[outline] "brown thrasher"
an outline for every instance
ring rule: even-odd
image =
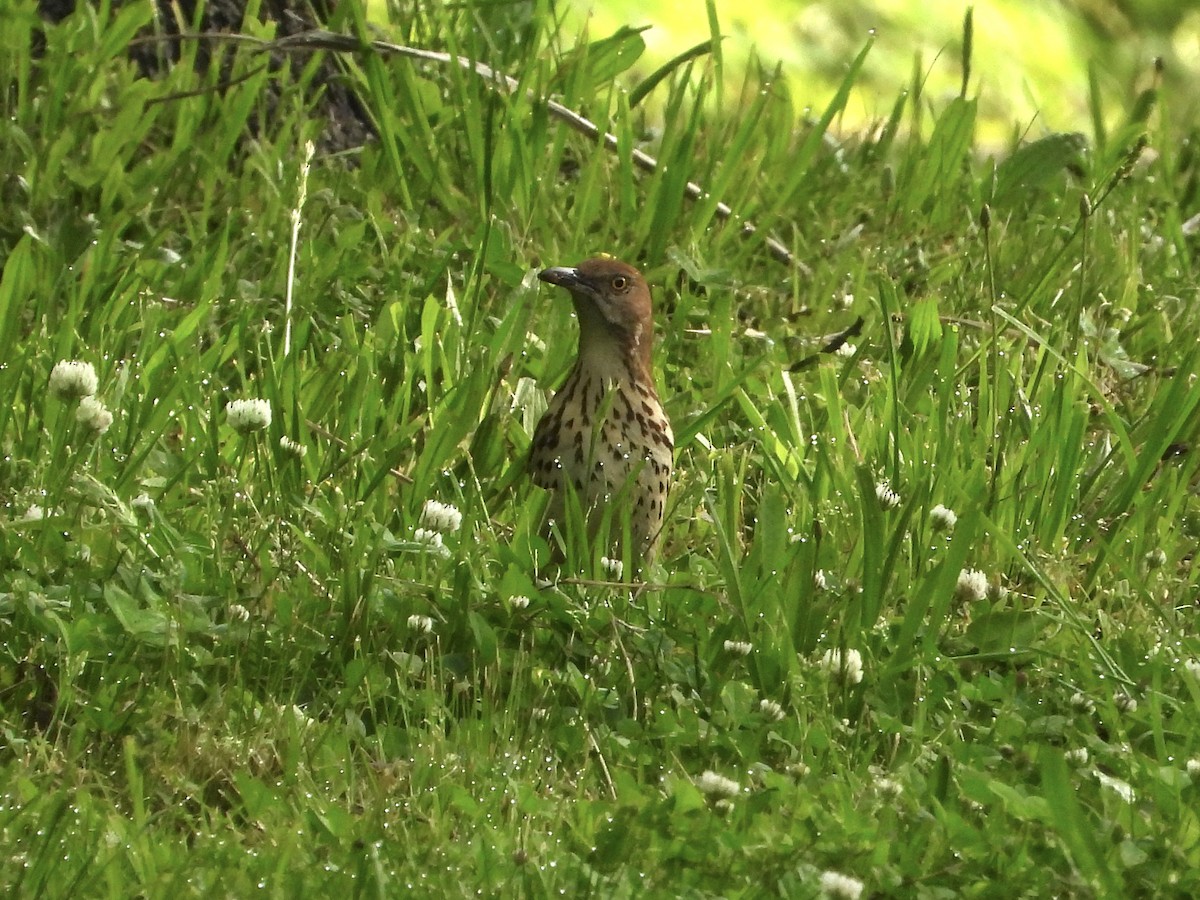
[[[636,268],[607,256],[587,260],[575,267],[552,267],[539,273],[539,279],[569,290],[580,326],[577,360],[562,388],[556,393],[534,432],[529,464],[534,483],[555,492],[549,515],[562,525],[567,491],[574,489],[587,519],[590,537],[597,537],[606,505],[613,507],[610,522],[614,536],[622,533],[622,511],[628,508],[633,560],[642,567],[652,564],[661,529],[673,465],[673,432],[654,386],[652,363],[653,324],[650,292],[644,277]]]

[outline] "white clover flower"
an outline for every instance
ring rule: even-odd
[[[31,504],[27,509],[22,517],[23,520],[30,521],[38,521],[45,518],[46,512],[44,508],[37,504]]]
[[[849,358],[854,356],[857,352],[857,346],[854,344],[847,341],[839,345],[834,351],[835,355],[844,358]]]
[[[623,573],[623,560],[606,557],[601,557],[601,567],[607,577],[615,581],[621,581]]]
[[[877,499],[882,509],[886,511],[897,508],[901,503],[901,497],[891,487],[887,481],[881,481],[876,484],[875,490]]]
[[[509,598],[509,603],[514,610],[525,610],[530,604],[530,597],[523,595],[517,595]]]
[[[444,533],[451,533],[459,530],[462,522],[462,515],[456,507],[433,500],[428,500],[424,505],[420,519],[421,527]]]
[[[1086,765],[1089,760],[1089,751],[1084,747],[1074,749],[1064,752],[1064,758],[1069,765],[1075,768],[1079,768]]]
[[[250,611],[244,606],[240,604],[232,604],[229,608],[229,614],[231,619],[242,622],[248,622],[251,617]]]
[[[299,728],[303,731],[309,729],[317,724],[316,720],[308,716],[303,707],[293,704],[291,707],[291,711]]]
[[[1200,758],[1194,758],[1188,760],[1185,766],[1185,770],[1190,778],[1194,781],[1200,782]]]
[[[1111,791],[1127,803],[1133,803],[1136,799],[1136,793],[1131,785],[1124,780],[1109,776],[1098,769],[1094,769],[1092,773],[1102,787]]]
[[[450,551],[444,544],[442,534],[434,530],[423,528],[417,528],[414,532],[414,540],[418,543],[423,545],[426,551],[444,558],[450,557]]]
[[[1145,554],[1144,561],[1148,569],[1158,569],[1163,567],[1167,561],[1167,554],[1160,548],[1155,548]]]
[[[753,646],[750,642],[744,641],[740,641],[726,640],[723,645],[725,651],[738,656],[747,656],[752,652]]]
[[[785,716],[785,711],[782,705],[775,701],[770,699],[764,698],[759,702],[759,710],[765,717],[774,721],[781,721]]]
[[[825,572],[823,569],[819,569],[814,572],[813,580],[814,588],[819,591],[824,591],[827,587],[827,577]]]
[[[711,770],[705,770],[694,782],[695,786],[703,793],[712,797],[731,799],[737,797],[741,791],[741,787],[737,781],[727,778]]]
[[[1200,660],[1194,659],[1189,659],[1184,662],[1184,667],[1189,673],[1193,677],[1200,681]]]
[[[302,458],[308,453],[308,447],[299,441],[285,435],[280,438],[279,446],[284,452],[297,458]]]
[[[114,419],[113,414],[97,399],[93,396],[85,396],[80,399],[75,418],[80,423],[98,435],[105,433],[111,425]]]
[[[1070,706],[1078,712],[1089,714],[1095,712],[1095,705],[1093,701],[1081,692],[1075,692],[1069,700]]]
[[[849,684],[856,684],[861,683],[863,676],[863,667],[861,653],[857,650],[847,650],[844,656],[840,649],[830,649],[824,653],[818,662],[819,667],[836,678]]]
[[[987,597],[988,585],[986,574],[981,571],[973,569],[963,569],[958,576],[955,589],[955,598],[965,602],[977,602]]]
[[[957,516],[954,511],[938,503],[931,509],[929,515],[932,528],[936,531],[948,531],[953,529],[957,522]]]
[[[822,873],[820,877],[820,889],[823,895],[841,900],[858,900],[864,889],[863,882],[849,876],[830,870]]]
[[[270,405],[268,401],[257,399],[237,399],[229,402],[225,408],[228,424],[237,432],[243,434],[265,429],[271,424],[272,416]]]
[[[94,395],[98,388],[98,378],[95,370],[91,363],[83,361],[72,361],[62,360],[55,365],[50,373],[49,390],[58,397],[64,399],[78,399]]]
[[[1122,713],[1131,713],[1137,710],[1138,706],[1138,700],[1125,691],[1117,691],[1114,697],[1114,702],[1118,711]]]
[[[433,632],[434,624],[434,620],[428,616],[414,614],[408,617],[407,624],[409,629],[419,634],[429,634]]]
[[[131,500],[130,504],[133,509],[143,513],[147,516],[152,516],[155,510],[155,502],[146,492],[142,492]]]
[[[895,799],[900,797],[903,793],[904,789],[901,783],[893,779],[885,777],[878,777],[875,782],[875,789],[884,799]]]

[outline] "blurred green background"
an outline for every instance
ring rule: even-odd
[[[974,62],[971,91],[980,93],[983,143],[1002,142],[1015,131],[1033,137],[1053,131],[1089,130],[1089,65],[1093,65],[1108,119],[1116,120],[1138,89],[1152,84],[1154,58],[1164,59],[1163,79],[1193,84],[1200,73],[1200,0],[1011,0],[970,4],[954,0],[823,0],[714,0],[721,31],[727,91],[736,92],[741,82],[739,72],[756,57],[766,68],[781,63],[798,104],[822,109],[850,62],[873,33],[875,44],[841,127],[852,128],[886,116],[898,91],[911,84],[916,71],[926,75],[925,95],[933,100],[959,92],[963,17],[969,6],[974,8]],[[705,0],[570,0],[564,6],[568,34],[587,28],[590,39],[604,37],[622,26],[653,26],[642,34],[648,49],[634,72],[644,75],[666,60],[709,37],[710,27]]]

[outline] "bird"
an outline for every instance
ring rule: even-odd
[[[578,351],[574,365],[534,430],[528,464],[533,483],[552,492],[549,517],[562,525],[569,492],[573,490],[586,516],[590,541],[599,538],[607,507],[611,508],[610,528],[616,538],[605,548],[613,558],[621,543],[624,510],[628,508],[631,558],[638,570],[654,564],[673,469],[674,435],[655,386],[652,363],[653,327],[651,293],[643,274],[634,267],[609,256],[599,256],[570,267],[550,267],[539,272],[538,279],[569,291],[579,325]]]

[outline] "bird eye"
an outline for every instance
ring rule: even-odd
[[[629,282],[628,278],[622,275],[618,275],[613,277],[611,284],[612,287],[615,291],[622,292],[627,289]]]

